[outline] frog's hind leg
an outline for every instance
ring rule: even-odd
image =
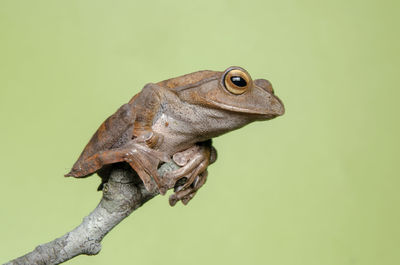
[[[78,178],[85,177],[99,170],[105,165],[121,162],[127,162],[137,173],[148,191],[154,191],[156,187],[155,188],[154,181],[160,190],[160,193],[165,194],[164,190],[161,187],[157,171],[158,164],[162,161],[166,161],[168,158],[161,153],[146,147],[139,144],[132,144],[131,146],[103,151],[97,153],[89,157],[73,167],[71,171],[64,176],[72,176]],[[153,177],[154,183],[152,180]]]
[[[124,161],[123,155],[126,150],[122,149],[112,149],[110,150],[102,151],[98,152],[91,156],[83,160],[76,163],[68,174],[64,175],[67,177],[71,176],[77,178],[81,178],[89,176],[94,173],[105,165]]]

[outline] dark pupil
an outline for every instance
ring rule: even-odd
[[[245,87],[247,84],[245,80],[239,76],[233,76],[229,79],[231,79],[232,83],[239,87]]]

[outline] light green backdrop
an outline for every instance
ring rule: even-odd
[[[241,65],[254,77],[270,79],[286,106],[285,116],[269,122],[257,123],[214,140],[220,158],[210,169],[209,181],[188,206],[168,207],[167,197],[157,197],[123,222],[104,239],[102,252],[96,257],[80,256],[68,264],[211,264],[336,265],[340,264],[387,265],[400,264],[399,193],[400,124],[399,1],[294,0],[272,1],[110,1],[0,0],[0,159],[1,173],[0,210],[0,263],[32,250],[37,244],[49,241],[73,228],[99,201],[101,194],[95,191],[100,180],[96,177],[80,180],[63,178],[92,134],[103,120],[140,90],[144,84],[203,69],[222,70],[231,65]]]

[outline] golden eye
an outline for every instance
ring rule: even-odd
[[[227,90],[232,93],[238,95],[243,93],[246,92],[249,87],[250,87],[251,79],[248,73],[243,70],[239,69],[233,69],[227,71],[224,77],[224,84]]]

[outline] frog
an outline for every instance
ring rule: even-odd
[[[217,152],[212,143],[212,139],[256,121],[267,121],[282,115],[286,112],[282,101],[276,96],[271,83],[265,79],[252,79],[250,75],[243,67],[232,66],[223,71],[202,70],[156,83],[149,83],[127,103],[123,105],[113,114],[105,120],[94,134],[69,172],[64,176],[79,178],[87,177],[97,173],[103,180],[101,187],[107,181],[114,166],[123,164],[136,172],[148,192],[158,192],[164,196],[168,190],[173,189],[174,193],[169,197],[169,204],[173,206],[180,201],[185,205],[192,199],[200,188],[205,184],[208,174],[208,166],[217,160]],[[178,168],[159,176],[157,170],[162,164],[171,161],[178,165]]]

